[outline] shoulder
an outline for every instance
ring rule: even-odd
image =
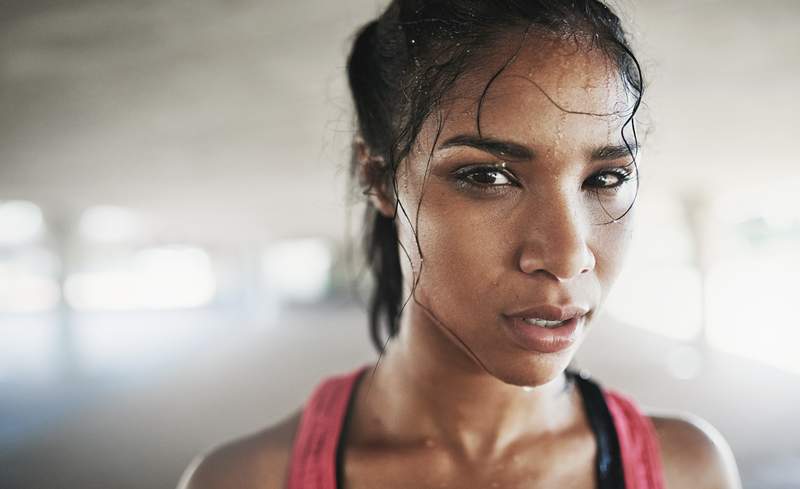
[[[699,489],[741,489],[741,484],[732,451],[723,437],[714,427],[704,420],[695,416],[682,414],[680,415],[664,415],[650,416],[659,441],[667,489],[682,489],[686,488]]]
[[[263,489],[283,489],[294,437],[301,415],[300,410],[278,424],[254,434],[223,444],[196,458],[185,470],[177,489],[218,489],[234,487],[244,489],[256,488]]]

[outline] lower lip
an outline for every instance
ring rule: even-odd
[[[508,328],[513,338],[519,345],[528,350],[543,353],[554,353],[569,349],[577,340],[579,327],[583,324],[585,316],[581,316],[570,319],[557,328],[550,329],[530,324],[518,317],[506,317]]]

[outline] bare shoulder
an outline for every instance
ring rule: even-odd
[[[178,489],[216,489],[229,488],[252,489],[280,489],[284,487],[287,468],[294,438],[300,418],[300,410],[278,424],[251,435],[223,444],[196,458],[185,471],[178,485]]]
[[[741,485],[737,468],[731,449],[725,439],[711,424],[700,418],[692,415],[681,414],[651,416],[660,443],[667,489],[740,489]]]

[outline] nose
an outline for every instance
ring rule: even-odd
[[[535,208],[527,211],[529,217],[524,224],[528,231],[518,253],[519,269],[526,274],[543,273],[552,277],[559,281],[568,281],[582,274],[592,271],[596,265],[596,259],[588,241],[590,231],[593,227],[576,202],[562,196],[555,200],[551,199],[547,202],[539,201]]]

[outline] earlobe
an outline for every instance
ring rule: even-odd
[[[395,200],[392,196],[394,191],[389,188],[389,169],[383,157],[372,155],[368,145],[360,136],[356,136],[353,143],[353,149],[358,167],[357,169],[359,185],[363,190],[364,195],[368,196],[370,204],[374,206],[385,217],[393,218],[395,214]]]

